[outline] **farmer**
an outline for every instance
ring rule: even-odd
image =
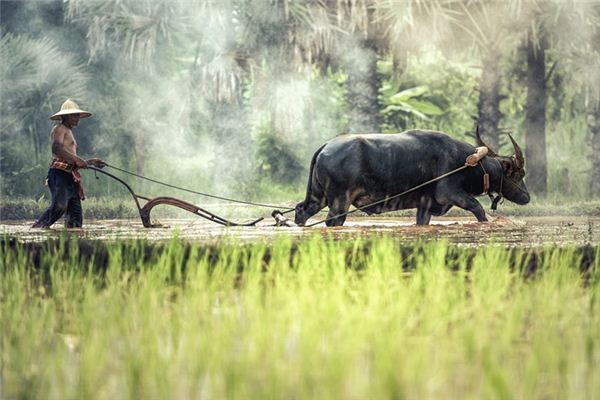
[[[77,145],[71,129],[78,124],[80,119],[90,117],[91,113],[81,110],[74,101],[67,99],[62,105],[60,110],[49,118],[60,122],[53,129],[51,134],[52,140],[52,159],[46,181],[52,194],[52,201],[50,206],[32,227],[37,228],[48,228],[58,220],[61,216],[65,215],[65,228],[81,227],[83,218],[82,213],[81,202],[85,197],[81,176],[78,169],[93,166],[101,168],[106,165],[100,158],[85,160],[77,155]]]

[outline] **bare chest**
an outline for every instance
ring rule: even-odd
[[[77,144],[74,136],[72,132],[70,130],[65,134],[63,144],[66,149],[74,153],[76,153]]]

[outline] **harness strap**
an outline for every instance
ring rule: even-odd
[[[502,189],[503,189],[504,177],[502,166],[499,160],[495,159],[498,163],[500,167],[500,178],[501,176],[499,191],[498,189],[498,193],[495,197],[490,193],[488,193],[489,197],[492,202],[491,207],[492,212],[496,212],[498,204],[503,200]]]
[[[504,197],[500,194],[499,194],[495,197],[490,194],[490,198],[492,201],[491,208],[494,213],[497,209],[497,206],[503,198]]]
[[[490,179],[489,175],[486,171],[482,163],[480,161],[479,164],[484,173],[483,178],[483,190],[482,194],[487,194],[489,193],[490,185]]]
[[[503,174],[501,170],[501,182],[499,192],[495,197],[490,191],[490,177],[486,170],[481,162],[478,162],[484,174],[483,177],[483,190],[482,194],[487,194],[491,201],[491,211],[496,212],[498,204],[503,200],[502,192],[503,180]]]

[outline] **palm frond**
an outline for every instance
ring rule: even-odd
[[[55,111],[66,98],[73,98],[85,105],[86,97],[86,86],[89,78],[82,63],[72,57],[61,52],[56,44],[48,38],[34,39],[22,36],[15,36],[7,34],[0,38],[0,55],[5,62],[0,66],[0,82],[12,82],[3,88],[3,95],[0,101],[4,118],[1,132],[4,144],[10,146],[16,135],[27,134],[30,139],[30,147],[34,150],[32,160],[38,162],[40,150],[49,132],[50,124],[48,116]]]

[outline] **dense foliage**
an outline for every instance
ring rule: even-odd
[[[470,141],[477,120],[490,143],[507,144],[502,130],[511,130],[530,155],[531,187],[536,194],[565,194],[571,198],[600,197],[600,110],[598,88],[600,65],[600,3],[551,0],[507,1],[407,1],[351,0],[324,2],[277,0],[252,1],[157,0],[1,1],[0,73],[2,120],[0,135],[0,181],[3,196],[38,198],[48,193],[42,184],[50,154],[49,134],[53,124],[47,118],[69,96],[94,113],[75,129],[80,154],[101,156],[113,164],[173,183],[223,194],[237,194],[257,198],[281,197],[293,191],[301,198],[310,156],[326,140],[342,132],[371,131],[395,132],[416,127],[441,130]],[[125,193],[103,180],[87,186],[90,195],[119,196]],[[148,194],[164,194],[164,189],[135,183]],[[540,107],[526,106],[531,97]]]

